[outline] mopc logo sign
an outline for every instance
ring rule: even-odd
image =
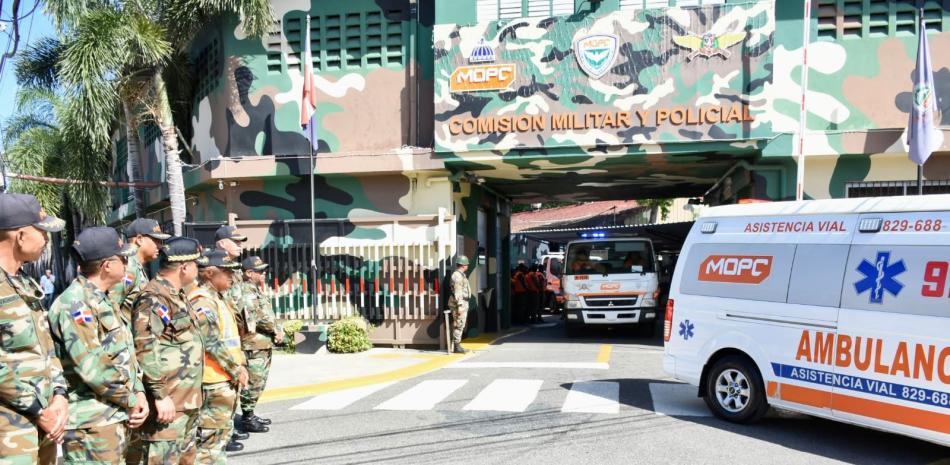
[[[751,284],[759,284],[769,277],[774,257],[768,256],[712,255],[700,264],[699,281]]]
[[[515,79],[516,75],[516,68],[514,64],[491,64],[487,65],[481,65],[463,66],[456,69],[452,74],[450,78],[450,92],[467,92],[487,90],[503,90],[508,89]]]
[[[614,35],[599,34],[586,36],[581,38],[575,42],[574,49],[577,61],[582,70],[591,77],[597,79],[605,75],[610,70],[618,55],[619,39]]]

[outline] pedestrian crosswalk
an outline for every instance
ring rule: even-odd
[[[472,412],[523,412],[541,403],[550,408],[552,399],[559,404],[559,411],[566,414],[596,414],[615,415],[621,412],[621,384],[614,380],[578,380],[565,384],[539,379],[523,379],[503,378],[486,381],[479,379],[431,379],[420,381],[389,382],[320,394],[294,406],[291,410],[341,410],[349,408],[366,408],[378,411],[411,411],[456,410]],[[648,390],[656,414],[672,416],[710,416],[702,400],[696,397],[695,387],[672,383],[650,383]],[[550,391],[545,399],[539,401],[539,395],[545,386],[558,388]],[[560,394],[567,387],[566,395]]]

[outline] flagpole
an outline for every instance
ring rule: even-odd
[[[804,139],[807,126],[806,96],[808,85],[808,68],[807,53],[810,40],[811,6],[811,0],[804,0],[802,61],[800,82],[801,88],[801,99],[800,106],[799,125],[797,137],[797,164],[796,187],[796,200],[800,201],[804,199],[805,156],[804,151]]]
[[[308,137],[310,170],[309,174],[310,208],[311,250],[311,256],[310,267],[312,284],[316,287],[317,281],[317,268],[316,259],[318,252],[318,245],[316,240],[315,219],[315,189],[314,185],[315,165],[315,146],[318,139],[313,123],[312,118],[307,127],[310,137]],[[312,79],[311,65],[312,61],[312,57],[310,53],[305,53],[304,58],[308,63],[301,63],[301,68],[311,75],[306,77]],[[305,45],[308,52],[310,51],[310,16],[308,13],[306,24]],[[312,324],[316,324],[317,318],[315,307],[315,302],[311,302],[310,311]],[[316,113],[316,107],[312,110]]]

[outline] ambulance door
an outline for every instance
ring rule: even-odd
[[[914,212],[910,213],[864,214],[853,240],[843,288],[836,356],[837,386],[833,402],[834,415],[844,420],[945,442],[950,442],[950,323],[950,212]]]

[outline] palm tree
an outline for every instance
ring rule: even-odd
[[[133,108],[144,107],[160,130],[175,234],[180,236],[186,213],[184,186],[179,155],[178,132],[175,123],[166,77],[170,60],[175,54],[184,52],[198,31],[215,18],[230,14],[238,15],[247,34],[258,37],[265,34],[274,20],[269,0],[173,0],[159,3],[131,0],[107,4],[69,0],[47,1],[47,11],[68,37],[59,64],[59,75],[63,86],[75,99],[74,111],[88,116],[76,123],[76,131],[93,142],[94,149],[107,146],[111,127],[120,106],[127,117],[127,125],[136,124]],[[123,91],[146,82],[147,92],[128,93]],[[119,97],[137,95],[136,99],[124,100]]]

